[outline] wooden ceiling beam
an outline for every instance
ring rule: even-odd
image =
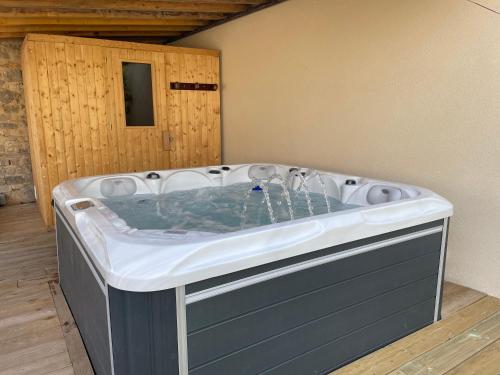
[[[227,15],[224,19],[219,20],[215,20],[211,22],[204,26],[199,27],[192,31],[184,33],[177,38],[172,38],[171,42],[175,41],[182,38],[204,31],[222,24],[245,16],[252,13],[257,12],[264,9],[287,1],[288,0],[267,0],[255,5],[250,6],[244,11]]]
[[[26,33],[100,37],[140,38],[144,36],[172,41],[218,25],[228,21],[287,0],[0,0],[0,38],[13,37],[23,37]]]
[[[101,31],[96,32],[76,32],[64,33],[64,35],[71,36],[87,36],[91,37],[95,36],[106,37],[162,37],[176,36],[182,33],[178,31]]]
[[[152,0],[132,1],[134,0],[85,0],[87,1],[76,0],[0,0],[0,7],[11,8],[26,9],[35,8],[49,10],[53,10],[64,9],[70,11],[85,9],[100,10],[151,11],[201,12],[232,13],[236,13],[245,11],[249,5],[240,2],[236,3],[232,2],[212,2],[176,1]]]
[[[164,26],[158,25],[135,25],[131,26],[111,25],[26,25],[22,26],[0,26],[0,33],[3,32],[20,32],[29,33],[33,32],[42,33],[65,32],[69,33],[74,32],[82,32],[86,31],[91,32],[120,31],[132,31],[136,32],[157,31],[159,32],[164,31],[190,31],[195,29],[195,26],[185,25],[168,25]]]
[[[173,20],[177,19],[188,20],[219,20],[225,18],[224,13],[217,13],[213,12],[209,13],[191,12],[165,12],[143,11],[122,11],[100,10],[81,10],[75,11],[62,9],[55,11],[34,8],[28,9],[0,7],[0,20],[8,20],[20,18],[56,18],[71,19],[75,18],[80,19],[99,19],[104,21],[117,19],[152,20]]]
[[[170,19],[152,19],[118,18],[107,19],[95,18],[74,18],[52,17],[24,17],[14,18],[2,17],[2,13],[0,11],[0,26],[20,26],[43,25],[111,25],[109,26],[118,25],[128,26],[139,25],[161,26],[174,25],[179,25],[202,26],[207,24],[209,20],[187,19],[180,18]]]
[[[256,5],[264,3],[269,0],[171,0],[172,2],[185,3],[189,3],[204,4],[209,3],[214,4],[212,3],[227,4],[239,4],[252,5]],[[152,1],[159,1],[157,0],[149,0]]]
[[[127,39],[152,38],[156,38],[164,40],[169,37],[173,37],[181,35],[181,32],[175,31],[150,32],[146,31],[107,31],[101,32],[97,31],[93,32],[84,32],[86,31],[78,32],[58,32],[56,31],[51,33],[54,35],[74,36],[96,38],[103,37]],[[0,39],[23,38],[27,34],[24,32],[0,32]]]
[[[261,4],[267,1],[268,0],[193,0],[172,0],[173,2],[192,3],[216,3],[237,4],[243,4],[254,5]],[[150,0],[153,1],[158,1],[156,0]]]

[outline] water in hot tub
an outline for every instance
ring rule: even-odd
[[[358,206],[344,204],[334,198],[317,193],[292,190],[284,190],[280,184],[268,184],[261,189],[252,190],[246,182],[222,187],[205,187],[196,189],[176,191],[163,194],[141,194],[125,197],[102,198],[102,202],[121,218],[131,227],[142,229],[169,230],[183,230],[222,233],[287,221],[317,215],[354,208]]]

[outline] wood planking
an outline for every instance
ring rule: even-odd
[[[168,130],[170,135],[176,141],[171,143],[170,160],[170,164],[172,168],[178,168],[182,163],[182,149],[178,143],[182,136],[181,121],[181,113],[180,94],[176,91],[169,89],[170,82],[180,81],[179,64],[178,54],[168,53],[165,58],[165,67],[167,79],[166,78],[167,96],[167,119],[169,126]]]
[[[148,44],[120,41],[106,40],[59,35],[39,34],[27,34],[25,40],[26,41],[51,42],[59,42],[70,43],[80,45],[94,45],[108,48],[129,49],[136,49],[161,52],[162,53],[194,54],[208,55],[218,57],[220,56],[220,52],[216,50],[194,48],[180,47],[165,45]]]
[[[50,288],[53,300],[64,336],[75,375],[94,375],[93,369],[89,359],[82,339],[70,310],[66,302],[63,294],[58,282],[53,281],[49,283]]]
[[[148,148],[144,149],[144,143],[142,140],[144,134],[148,130],[138,126],[139,127],[131,127],[125,128],[127,135],[128,148],[133,156],[133,162],[131,166],[132,171],[136,172],[140,171],[147,170],[147,166],[145,166],[145,162],[144,153]],[[141,57],[140,51],[134,50],[129,49],[124,51],[124,60],[140,62],[145,62]],[[154,77],[151,78],[154,80]],[[156,117],[154,120],[156,121]]]
[[[164,150],[163,139],[163,132],[168,131],[169,126],[167,114],[167,94],[166,83],[165,60],[165,54],[156,52],[149,52],[153,63],[154,75],[154,92],[153,96],[155,100],[155,105],[157,109],[155,112],[155,121],[157,122],[158,126],[155,133],[150,132],[150,141],[153,146],[154,144],[154,152],[150,152],[150,157],[153,164],[149,167],[152,169],[162,168],[162,166],[171,166],[170,161],[170,153]],[[149,150],[153,150],[152,146]]]
[[[186,165],[190,166],[189,159],[190,142],[189,141],[189,128],[190,124],[188,119],[189,113],[189,100],[188,93],[184,91],[179,91],[180,98],[181,120],[181,126],[182,140],[179,142],[181,147],[182,153],[182,165]],[[187,67],[186,61],[187,57],[186,55],[180,55],[179,58],[179,77],[180,81],[187,81],[187,77],[186,73]]]
[[[107,47],[105,41],[61,36],[29,35],[24,42],[24,73],[35,185],[38,193],[40,210],[48,226],[53,226],[53,213],[50,204],[52,189],[62,181],[83,176],[212,165],[220,163],[220,122],[220,91],[210,92],[170,90],[170,82],[175,81],[219,83],[218,53],[206,50],[153,46],[111,41]],[[125,127],[125,120],[122,72],[122,61],[150,63],[152,67],[154,112],[155,126]],[[171,150],[164,150],[163,139],[164,132],[168,132],[173,138]]]
[[[200,151],[200,157],[201,165],[208,165],[208,128],[210,124],[207,111],[207,104],[208,98],[207,91],[202,91],[198,97],[199,106],[199,110],[198,127],[200,133],[198,136],[198,140]],[[210,74],[209,75],[210,62],[205,58],[201,56],[197,56],[198,63],[197,78],[197,82],[209,82],[208,78]],[[204,124],[203,121],[207,121]]]
[[[220,137],[220,95],[219,91],[214,92],[173,90],[168,89],[170,82],[180,81],[185,82],[219,82],[219,71],[218,58],[205,55],[190,55],[168,54],[166,58],[168,101],[168,116],[169,130],[175,140],[171,152],[171,167],[182,167],[187,165],[193,167],[220,164],[221,142],[216,137]]]
[[[82,56],[84,60],[85,71],[84,72],[84,83],[86,88],[85,92],[89,114],[89,119],[90,137],[87,141],[91,143],[91,151],[94,174],[98,175],[103,174],[103,162],[99,144],[100,138],[98,124],[99,120],[98,118],[97,105],[96,86],[93,56],[93,50],[94,46],[84,45],[82,48]]]
[[[263,1],[245,1],[241,0],[237,2],[229,1],[216,1],[212,3],[209,1],[174,1],[152,0],[144,0],[139,2],[127,0],[110,0],[106,1],[98,0],[87,0],[84,2],[79,1],[57,0],[24,0],[20,2],[17,0],[0,0],[0,6],[11,8],[25,8],[29,10],[34,8],[37,9],[42,8],[55,10],[68,8],[74,10],[84,9],[105,10],[121,10],[144,11],[159,11],[164,10],[174,12],[204,12],[227,13],[235,13],[245,11],[247,8],[244,3],[258,4]]]
[[[33,95],[38,95],[42,120],[36,123],[38,131],[30,134],[39,134],[41,138],[35,138],[35,150],[46,150],[46,160],[40,159],[41,166],[37,166],[31,169],[43,169],[44,161],[48,171],[47,180],[35,181],[35,186],[40,193],[44,191],[44,195],[40,197],[39,205],[44,207],[42,211],[46,223],[51,223],[51,210],[47,203],[47,195],[50,195],[52,187],[56,185],[59,180],[55,138],[55,132],[53,128],[53,118],[51,104],[46,53],[44,44],[33,44],[36,54],[36,61],[34,65],[36,66],[36,75],[38,78],[38,93],[33,91]],[[25,86],[30,85],[32,82],[24,82]],[[46,189],[38,187],[46,185]],[[33,102],[28,101],[28,105]],[[36,81],[35,76],[32,80]],[[38,103],[35,99],[34,103]]]
[[[114,57],[113,53],[114,49],[103,49],[105,65],[104,63],[104,72],[106,85],[104,94],[105,96],[106,107],[108,116],[107,115],[108,140],[108,144],[111,151],[110,154],[110,168],[115,171],[124,170],[126,166],[120,167],[120,157],[121,155],[119,150],[117,122],[114,95],[116,78],[114,74],[113,65],[113,61]]]
[[[125,30],[123,25],[70,25],[69,27],[66,25],[42,25],[2,26],[0,23],[0,37],[4,33],[19,33],[42,32],[48,33],[69,32],[77,33],[81,32],[85,33],[92,32],[101,32],[103,33],[112,32],[120,33]],[[130,25],[126,27],[126,31],[133,32],[139,36],[142,32],[155,32],[159,33],[164,32],[176,32],[189,31],[193,30],[194,26],[188,25],[168,25],[164,26],[160,25]]]
[[[55,52],[57,76],[59,98],[60,100],[60,115],[62,127],[62,137],[64,141],[64,154],[67,160],[67,168],[68,178],[75,178],[78,174],[76,164],[76,154],[74,142],[73,126],[72,121],[69,94],[69,84],[67,70],[67,65],[65,47],[65,43],[55,43]]]
[[[106,99],[105,94],[107,83],[105,80],[105,62],[102,47],[94,46],[92,48],[92,55],[94,75],[97,124],[97,131],[99,138],[98,145],[99,143],[99,151],[101,155],[101,163],[102,173],[110,173],[111,169],[110,157],[110,153],[114,151],[109,149],[108,134],[109,128],[108,115],[106,105]]]
[[[330,374],[333,375],[351,375],[365,373],[369,373],[373,375],[383,375],[388,374],[411,362],[414,359],[423,353],[426,353],[435,349],[452,338],[459,335],[471,327],[494,315],[500,311],[500,300],[490,297],[486,297],[458,311],[436,324],[431,325],[387,346],[352,363]]]
[[[22,63],[23,75],[27,81],[31,83],[30,85],[24,85],[24,90],[26,105],[27,117],[29,122],[35,124],[43,124],[40,100],[39,94],[35,51],[33,47],[23,50],[22,57]],[[32,163],[40,167],[32,170],[33,179],[39,182],[38,187],[38,193],[45,197],[48,193],[49,185],[49,179],[47,167],[47,159],[44,135],[44,131],[37,126],[32,126],[28,128],[30,139],[35,139],[40,140],[36,143],[30,141],[30,154],[32,159]],[[50,214],[45,205],[39,203],[38,207],[43,218],[46,222]]]
[[[496,375],[500,374],[500,340],[496,341],[467,360],[463,362],[453,369],[447,372],[446,375]]]
[[[206,106],[207,98],[206,91],[200,91],[196,97],[195,108],[195,122],[194,124],[196,132],[196,156],[195,160],[199,162],[201,166],[208,164],[207,149],[205,146],[204,138],[206,139],[207,130],[206,129],[208,124],[206,122],[207,118],[206,113]],[[200,56],[196,56],[196,69],[194,70],[196,82],[207,82],[206,77],[206,72],[207,68],[206,63],[206,59]]]
[[[184,17],[170,18],[150,18],[146,22],[144,18],[132,18],[108,17],[102,16],[97,18],[95,13],[81,13],[75,17],[70,17],[76,13],[68,13],[63,14],[59,17],[43,16],[45,12],[24,13],[17,18],[9,17],[11,13],[0,10],[0,25],[5,26],[47,25],[121,25],[125,26],[136,25],[150,25],[165,26],[180,25],[203,26],[207,24],[206,20],[201,19]],[[221,19],[221,18],[216,15],[215,19]],[[90,15],[92,17],[86,18]]]
[[[120,24],[124,25],[145,23],[150,24],[175,23],[185,24],[185,22],[203,21],[220,20],[224,19],[224,14],[220,13],[181,12],[175,13],[158,12],[114,11],[100,12],[89,9],[85,10],[70,10],[66,9],[60,12],[52,10],[35,9],[29,10],[24,10],[21,12],[17,9],[8,10],[4,8],[0,12],[0,23],[4,25],[19,24],[74,24]]]
[[[446,300],[446,304],[442,308],[441,314],[443,319],[445,318],[464,307],[465,307],[485,297],[486,295],[478,291],[455,284],[449,283],[444,290],[443,298]]]
[[[432,350],[423,354],[415,359],[392,372],[388,375],[412,375],[435,374],[444,374],[461,364],[465,358],[469,358],[496,341],[500,339],[500,311],[490,317],[484,320],[460,334],[456,336]]]
[[[199,95],[197,92],[189,90],[181,91],[186,98],[186,128],[188,143],[188,163],[189,167],[197,167],[197,152],[196,148],[197,142],[196,131],[197,133],[196,121],[196,117],[199,116],[197,107],[196,106],[197,99]],[[185,82],[196,82],[196,56],[190,55],[184,57],[185,62],[182,81]]]
[[[49,43],[44,45],[45,49],[45,55],[47,64],[48,82],[48,95],[50,103],[50,107],[52,112],[52,122],[50,125],[50,131],[52,132],[54,140],[57,170],[57,177],[58,181],[63,181],[68,179],[68,165],[67,160],[71,157],[66,152],[61,106],[60,97],[61,87],[58,78],[57,72],[55,43]]]
[[[137,128],[133,129],[131,128],[127,129],[123,127],[119,130],[124,134],[125,146],[126,144],[127,168],[130,168],[131,171],[137,171],[137,163],[135,159],[135,150],[133,137],[135,132],[140,129]],[[120,61],[118,61],[117,70],[120,71],[121,69],[121,62],[125,61],[130,59],[128,52],[128,50],[122,49],[120,52]],[[117,105],[118,110],[122,112],[123,125],[125,124],[126,118],[125,111],[121,105]],[[117,103],[124,103],[124,94],[123,83],[120,79],[121,87],[120,91],[121,95],[121,101]]]
[[[84,175],[95,175],[94,168],[92,146],[90,132],[90,115],[88,101],[86,92],[87,88],[86,77],[86,71],[87,69],[84,54],[83,45],[75,45],[76,81],[76,92],[78,96],[79,115],[78,124],[81,129],[82,137],[82,150],[85,168],[83,170]]]
[[[119,170],[124,171],[126,170],[128,165],[127,154],[127,148],[122,127],[125,122],[124,112],[119,104],[124,102],[121,69],[121,50],[116,48],[112,48],[107,50],[111,58],[111,67],[113,79],[112,86],[112,102],[114,105],[115,123],[116,135],[116,142],[118,146],[114,152],[118,152],[119,156]]]
[[[126,40],[134,39],[138,41],[164,44],[170,41],[204,30],[282,2],[287,0],[229,0],[177,1],[147,0],[139,2],[126,0],[98,1],[81,1],[69,0],[65,1],[47,0],[36,1],[0,0],[0,38],[21,38],[30,33],[45,33],[98,38],[105,37]]]
[[[61,333],[55,320],[56,316],[55,311],[49,297],[47,281],[57,279],[56,252],[54,240],[54,234],[46,231],[35,206],[31,204],[1,208],[0,213],[0,374],[15,373],[25,373],[20,371],[30,361],[34,361],[56,354],[65,349]],[[58,346],[55,350],[53,345]]]
[[[211,152],[209,162],[210,164],[218,165],[222,163],[221,156],[221,142],[222,138],[221,132],[220,109],[220,94],[217,92],[212,92],[209,94],[210,98],[211,109],[209,113],[212,126],[212,135],[211,142],[212,146],[209,151]],[[212,82],[219,83],[220,90],[222,89],[220,83],[220,63],[219,58],[210,57],[211,63]]]
[[[34,204],[0,207],[0,375],[68,375],[72,374],[91,375],[93,372],[73,371],[72,356],[62,332],[70,326],[58,319],[59,311],[55,307],[49,284],[57,279],[57,269],[55,233],[47,231]],[[82,347],[81,352],[86,358],[86,353]],[[91,368],[88,361],[87,369]],[[84,364],[84,360],[77,362]]]
[[[73,138],[73,143],[75,158],[76,175],[85,175],[85,156],[83,148],[84,143],[81,123],[80,118],[79,96],[77,91],[74,89],[69,92],[69,96],[71,119]],[[71,44],[63,44],[65,47],[65,57],[64,61],[66,65],[67,75],[67,81],[68,87],[74,88],[78,87],[76,54],[76,46]]]

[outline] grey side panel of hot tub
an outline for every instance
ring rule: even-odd
[[[113,345],[115,375],[150,375],[169,374],[173,375],[179,373],[177,334],[176,305],[176,290],[172,289],[154,292],[131,292],[121,290],[108,286],[109,306],[110,311],[111,333]]]
[[[332,247],[316,251],[270,263],[240,271],[227,274],[187,285],[185,293],[190,294],[219,285],[275,269],[307,260],[317,258],[326,255],[340,252],[357,247],[370,244],[376,242],[414,233],[419,231],[438,227],[444,224],[444,220],[438,220],[391,232],[346,243]]]
[[[58,212],[56,216],[57,240],[60,285],[73,315],[84,342],[96,375],[112,375],[108,330],[106,297],[98,276],[92,270],[80,249],[77,240],[73,238],[67,223]]]
[[[432,322],[437,290],[440,286],[437,280],[439,260],[443,259],[437,244],[443,243],[441,233],[436,231],[430,234],[365,253],[351,256],[223,293],[193,303],[190,295],[179,299],[178,289],[146,293],[137,293],[105,287],[109,298],[109,304],[114,365],[114,375],[145,374],[188,374],[201,374],[223,373],[254,374],[260,372],[271,374],[297,374],[320,373],[338,367]],[[58,230],[61,276],[64,291],[82,334],[97,375],[112,374],[107,319],[106,294],[102,289],[102,278],[95,270],[84,248],[59,217]],[[444,223],[439,221],[315,252],[187,286],[187,290],[202,292],[203,287],[220,286],[252,276],[258,276],[272,270],[398,236],[439,227]]]
[[[227,373],[250,374],[264,373],[275,374],[311,374],[327,372],[433,322],[442,245],[442,231],[417,238],[267,280],[190,303],[187,308],[189,374],[204,375]],[[441,221],[422,227],[415,227],[404,234],[443,225]],[[243,278],[257,274],[248,270],[242,273]],[[320,252],[333,254],[338,250],[334,247]],[[204,285],[221,285],[214,281],[207,281]],[[237,280],[237,275],[231,275],[230,282]]]

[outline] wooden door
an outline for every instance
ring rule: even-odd
[[[170,168],[170,153],[168,134],[169,126],[166,114],[167,101],[164,53],[127,49],[118,49],[114,48],[106,50],[108,63],[111,67],[112,75],[108,76],[108,84],[114,86],[109,92],[108,107],[113,109],[115,120],[115,130],[111,134],[112,147],[117,164],[115,169],[128,172],[135,172],[166,169]],[[129,126],[126,119],[125,108],[125,93],[123,75],[123,63],[136,63],[147,64],[151,66],[151,74],[154,122],[153,124],[144,124],[144,126]]]
[[[167,169],[220,164],[220,91],[180,91],[170,89],[170,82],[214,83],[219,85],[219,56],[217,51],[140,44],[59,36],[29,34],[23,46],[23,73],[33,172],[39,207],[45,221],[50,227],[53,223],[53,212],[50,206],[52,189],[62,181],[85,176]],[[126,120],[122,70],[122,62],[151,63],[154,117],[153,126],[127,126]]]
[[[220,97],[220,90],[210,91],[176,90],[170,89],[170,82],[199,83],[209,83],[219,85],[219,57],[207,54],[203,55],[171,53],[166,53],[166,78],[168,95],[167,102],[167,121],[169,125],[168,129],[172,140],[170,156],[170,163],[172,168],[195,167],[210,165],[219,165],[221,161]]]

